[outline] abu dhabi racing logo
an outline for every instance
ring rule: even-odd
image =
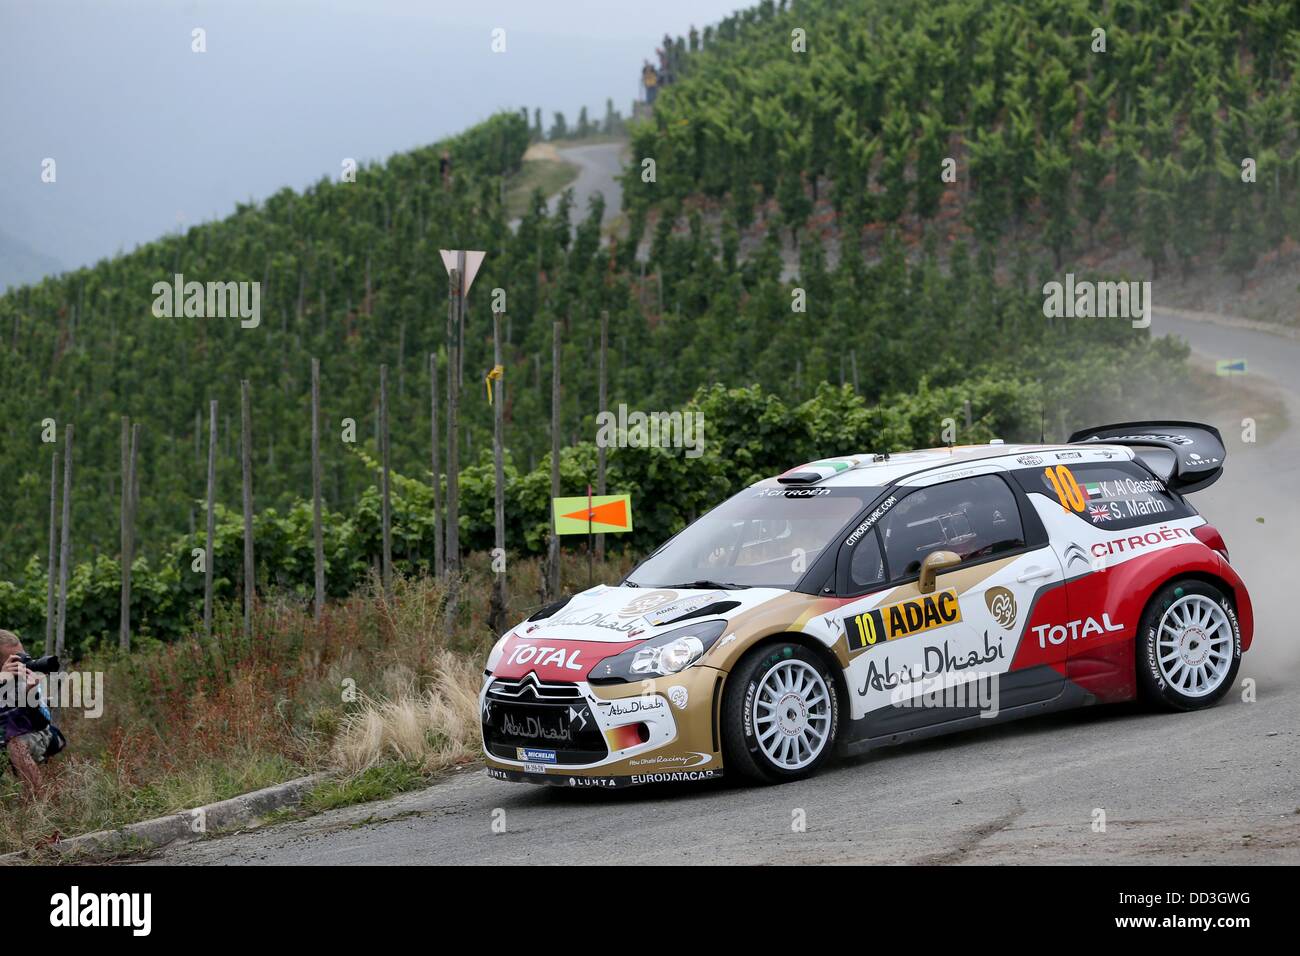
[[[995,622],[1002,628],[1009,631],[1014,625],[1017,615],[1017,606],[1013,593],[1005,587],[993,587],[988,590],[985,597],[987,607]]]
[[[629,760],[628,767],[672,767],[681,770],[704,766],[712,761],[712,755],[698,751],[685,754],[675,755],[650,755],[645,757]]]
[[[639,596],[630,602],[616,614],[621,617],[635,617],[644,615],[656,610],[678,598],[676,592],[668,590],[658,590]]]

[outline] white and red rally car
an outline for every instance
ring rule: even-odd
[[[1080,431],[1066,445],[984,445],[816,461],[748,488],[712,510],[655,551],[617,587],[598,586],[538,612],[503,636],[490,653],[480,700],[488,771],[497,778],[588,787],[713,778],[725,771],[769,782],[809,776],[835,751],[849,753],[1038,713],[1143,697],[1181,711],[1212,705],[1228,691],[1253,633],[1252,604],[1220,534],[1183,497],[1220,477],[1226,452],[1216,429],[1194,423],[1144,421]]]

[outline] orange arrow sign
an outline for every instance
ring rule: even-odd
[[[594,505],[590,510],[591,522],[596,523],[624,527],[628,526],[627,507],[627,500],[621,499],[602,504]],[[559,516],[584,522],[588,521],[588,508],[584,507],[578,510]]]
[[[628,532],[632,530],[633,520],[630,495],[622,495],[557,497],[552,499],[553,526],[557,535]]]

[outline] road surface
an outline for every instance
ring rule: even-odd
[[[1224,431],[1229,453],[1227,477],[1196,497],[1197,506],[1223,531],[1235,562],[1252,588],[1257,614],[1256,647],[1246,654],[1239,677],[1257,680],[1257,700],[1248,704],[1236,690],[1214,709],[1190,714],[1155,713],[1127,705],[1048,716],[887,750],[834,764],[813,780],[778,787],[749,788],[723,781],[694,788],[637,789],[624,792],[576,792],[489,780],[480,770],[467,770],[419,793],[168,850],[158,862],[219,864],[628,863],[1300,863],[1300,640],[1294,624],[1300,584],[1296,579],[1295,543],[1300,541],[1295,493],[1300,461],[1296,427],[1265,444],[1245,445],[1238,429]],[[1282,391],[1293,422],[1300,422],[1300,342],[1156,315],[1152,332],[1180,334],[1210,358],[1247,358],[1251,377],[1269,376]]]
[[[560,159],[576,164],[579,168],[578,176],[570,186],[574,192],[574,203],[570,217],[575,223],[586,216],[590,200],[598,193],[602,194],[606,203],[602,219],[602,226],[607,226],[619,214],[621,206],[621,187],[616,178],[623,170],[622,154],[626,147],[626,143],[619,141],[559,149]],[[548,208],[553,215],[558,203],[558,195],[549,199]]]

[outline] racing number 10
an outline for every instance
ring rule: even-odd
[[[1063,465],[1058,465],[1053,468],[1047,468],[1044,473],[1045,477],[1052,486],[1063,508],[1076,512],[1083,512],[1087,504],[1082,490],[1069,468]]]
[[[873,646],[878,639],[875,623],[869,611],[857,615],[852,619],[858,630],[859,647]]]

